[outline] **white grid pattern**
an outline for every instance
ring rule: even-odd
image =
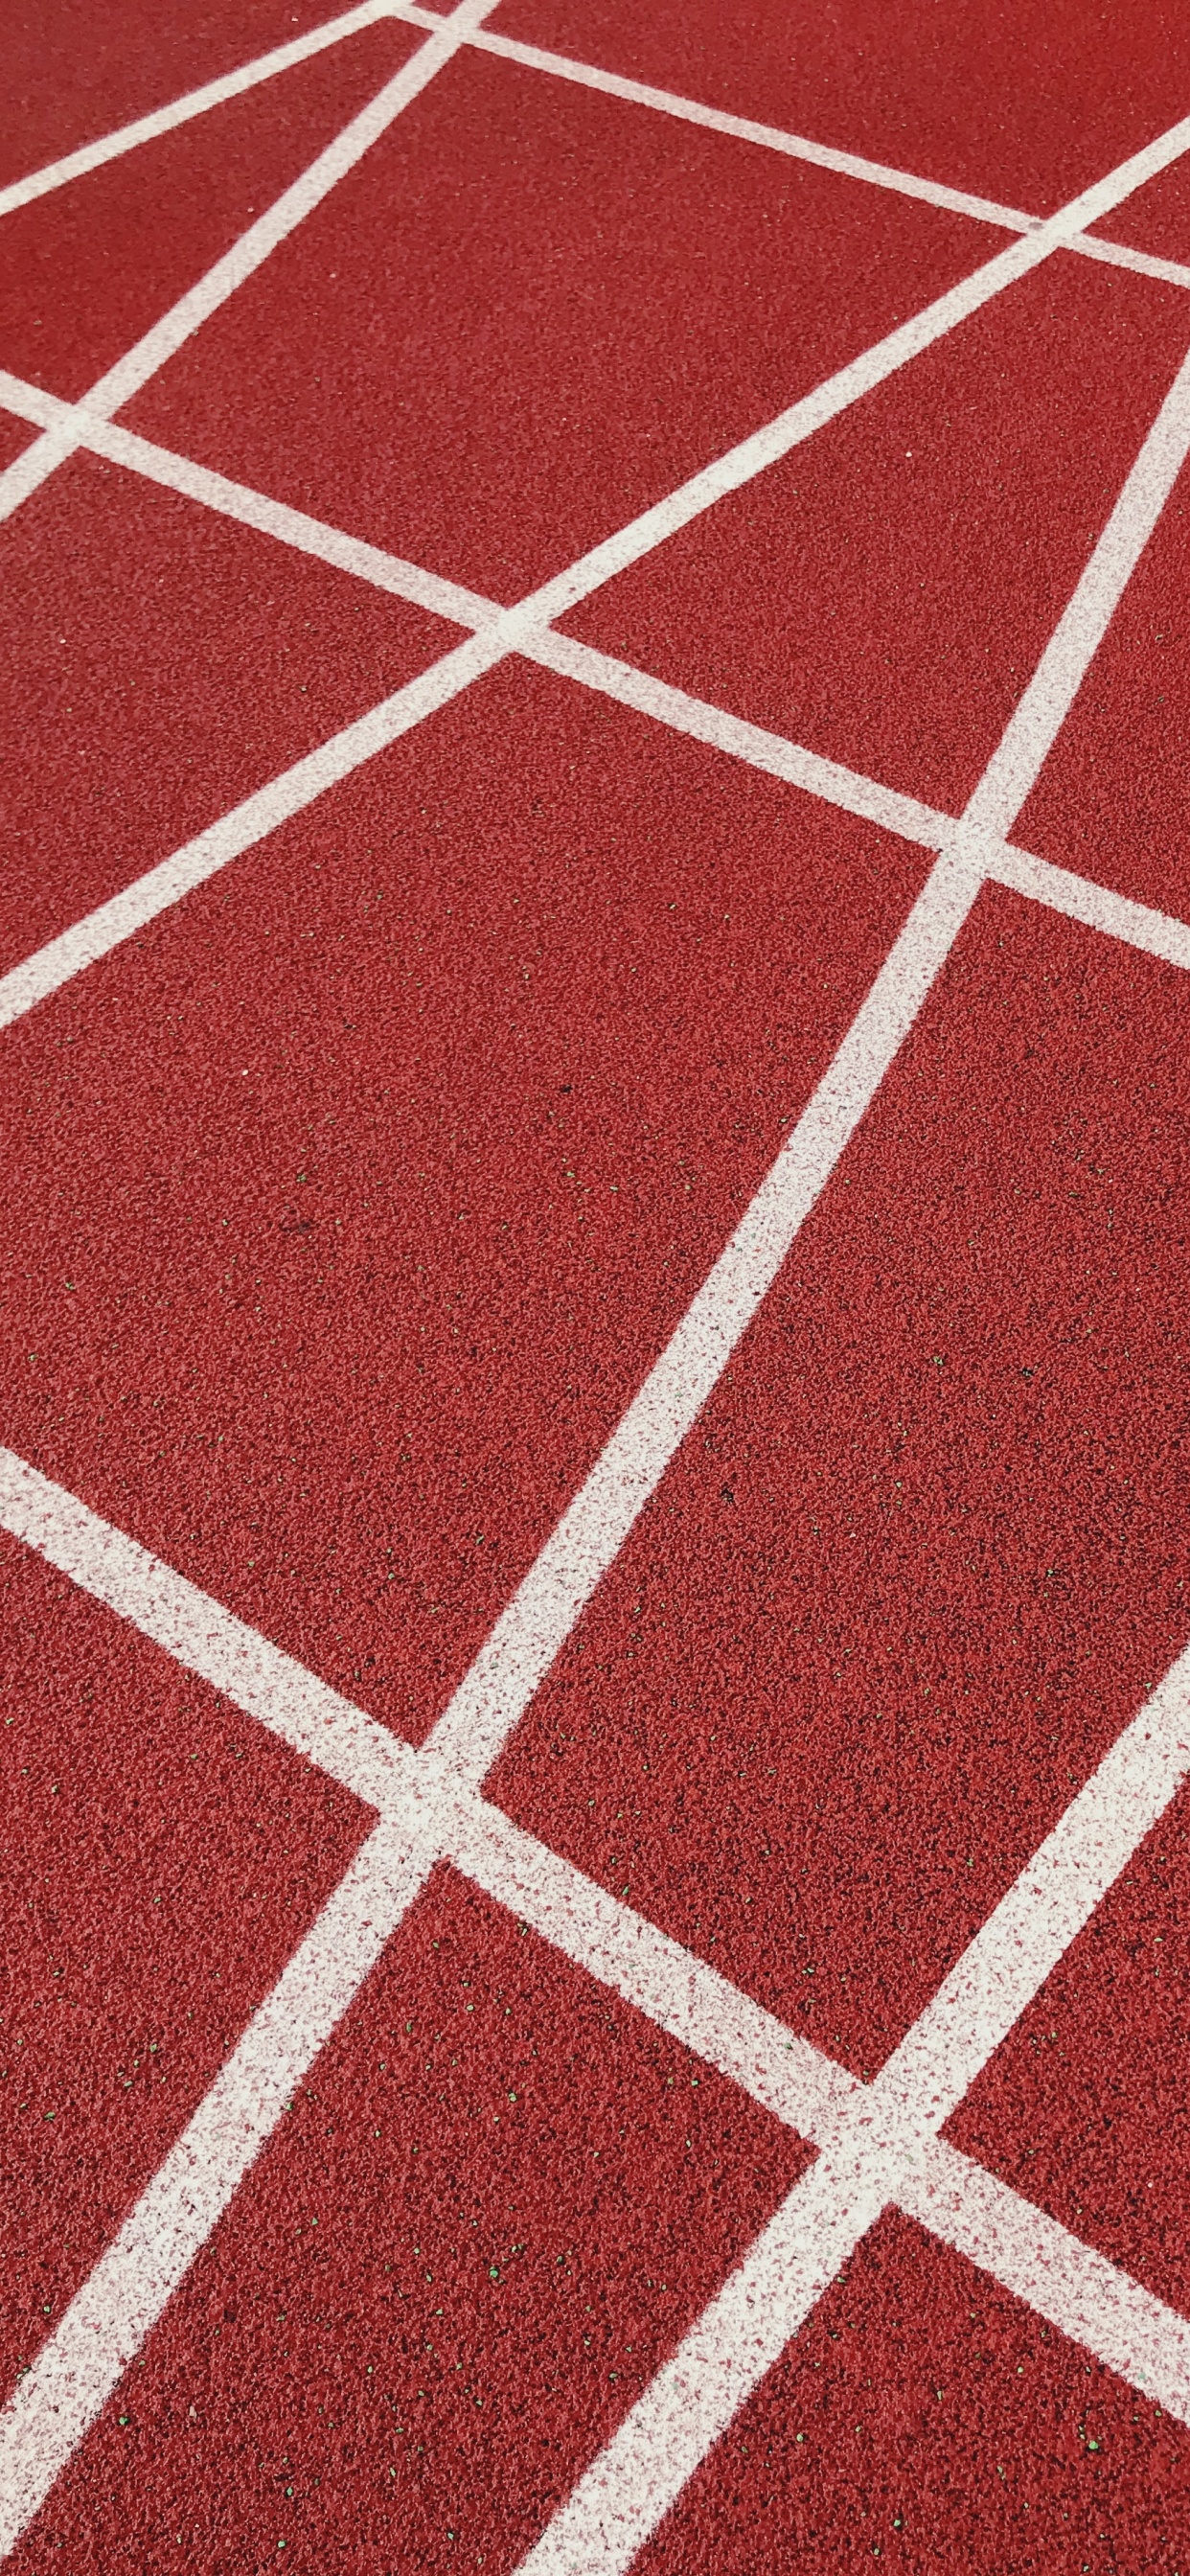
[[[1182,968],[1190,966],[1190,927],[1017,850],[1008,837],[1190,447],[1190,361],[1175,380],[1043,659],[962,818],[948,817],[549,630],[552,619],[813,431],[1054,249],[1071,249],[1190,284],[1190,271],[1086,237],[1084,228],[1190,147],[1190,118],[1045,222],[490,35],[481,0],[446,21],[414,7],[363,7],[0,193],[3,213],[389,14],[427,29],[431,41],[228,256],[77,406],[0,374],[0,402],[44,431],[0,485],[9,508],[79,445],[472,629],[470,641],[0,982],[0,1026],[16,1017],[512,651],[938,851],[929,879],[822,1083],[713,1271],[419,1754],[11,1454],[0,1452],[0,1523],[378,1811],[379,1823],[132,2215],[71,2304],[0,2419],[4,2549],[24,2528],[151,2326],[436,1860],[446,1856],[497,1900],[791,2123],[820,2153],[524,2562],[538,2576],[624,2568],[881,2208],[896,2203],[1190,2424],[1190,2324],[936,2134],[1177,1789],[1190,1763],[1190,1649],[1178,1660],[971,1943],[873,2085],[863,2085],[484,1801],[482,1781],[727,1363],[886,1072],[986,881],[999,882]],[[460,589],[123,431],[106,417],[279,241],[462,42],[1016,231],[1023,238],[935,306],[512,610]]]

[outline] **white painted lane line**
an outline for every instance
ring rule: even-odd
[[[1012,231],[1033,230],[1042,219],[986,198],[765,123],[715,108],[697,100],[628,78],[589,62],[562,55],[485,28],[469,40],[470,47],[534,70],[809,164]],[[392,14],[423,29],[436,23],[432,12],[412,5],[396,5]]]
[[[909,172],[629,79],[592,65],[514,40],[483,28],[465,38],[468,45],[511,61],[869,184],[1023,234],[1037,229],[1043,218]],[[0,189],[0,217],[267,80],[387,16],[436,34],[444,23],[440,14],[395,0],[362,0],[362,4],[337,18]],[[1190,287],[1190,267],[1108,240],[1079,233],[1067,246],[1075,252],[1183,287]]]
[[[809,2140],[825,2138],[865,2091],[858,2080],[792,2031],[707,1964],[475,1795],[454,1797],[446,1780],[438,1793],[445,1852],[465,1875],[557,1949]]]
[[[414,1821],[380,1825],[368,1846],[384,1856],[385,1904],[369,1894],[369,1927],[383,1921],[385,1939],[415,1896],[442,1845],[433,1792],[477,1786],[722,1369],[926,994],[970,908],[980,879],[961,862],[942,856],[796,1130],[660,1360],[429,1738],[411,1785]],[[38,2507],[156,2315],[209,2234],[238,2179],[279,2119],[302,2070],[329,2034],[334,2021],[308,2013],[284,2055],[284,2080],[268,2089],[259,2054],[275,2024],[288,1971],[218,2078],[220,2135],[231,2122],[235,2152],[215,2161],[210,2193],[192,2195],[179,2219],[171,2214],[195,2167],[206,2173],[208,2104],[202,2105],[116,2243],[67,2309],[0,2423],[0,2487],[18,2497],[8,2524],[14,2539]],[[80,1505],[9,1454],[0,1481],[0,1519],[112,1605],[147,1620],[161,1644],[171,1637],[198,1669],[247,1681],[264,1721],[308,1749],[326,1726],[329,1751],[342,1772],[356,1757],[352,1712],[305,1693],[284,1658],[254,1659],[237,1625],[212,1617],[213,1604],[110,1532]],[[760,2257],[754,2296],[772,2312],[757,2350],[814,2294],[820,2255],[808,2250],[791,2307],[786,2286],[770,2300],[766,2252]],[[319,1994],[331,1990],[336,1972],[334,1899],[318,1925]],[[716,2337],[755,2303],[750,2276],[732,2276]],[[769,2235],[782,2260],[806,2240],[800,2206]],[[724,2356],[705,2423],[739,2380],[734,2358]],[[145,2251],[163,2232],[167,2250],[144,2290]],[[364,1964],[347,1978],[344,2007],[379,1950],[365,1948]],[[431,1783],[430,1811],[423,1824],[419,1790]],[[389,1794],[373,1763],[367,1779]],[[80,2374],[80,2342],[91,2356]],[[698,2344],[700,2367],[713,2345]]]
[[[1190,2421],[1190,2325],[934,2135],[1091,1913],[1190,1768],[1190,1647],[1080,1794],[871,2086],[855,2086],[825,2135],[810,2102],[823,2150],[730,2279],[649,2386],[520,2566],[519,2576],[625,2576],[632,2560],[781,2350],[780,2328],[795,2333],[867,2227],[894,2202],[992,2271],[1006,2286],[1108,2361]]]
[[[88,408],[113,413],[125,404],[314,210],[455,56],[464,37],[480,25],[497,0],[461,0],[461,5],[441,22],[433,35],[325,149],[295,183],[239,239],[225,255],[87,393]]]
[[[29,2368],[0,2417],[0,2557],[14,2546],[220,2219],[240,2182],[283,2114],[308,2067],[340,2021],[432,1867],[435,1855],[383,1823],[374,1829],[148,2187]]]
[[[808,437],[1063,246],[1087,224],[1110,212],[1146,181],[1190,150],[1190,117],[1183,117],[1170,129],[932,303],[759,430],[595,548],[536,594],[537,622],[552,623],[590,593]]]
[[[507,612],[500,604],[319,521],[59,399],[0,369],[0,403],[39,426],[53,427],[60,417],[76,431],[79,444],[138,474],[370,584],[473,631],[490,625]],[[940,849],[954,837],[958,819],[751,723],[552,628],[524,632],[516,649],[526,658],[805,791],[922,846]],[[1185,968],[1190,965],[1190,928],[1179,920],[1039,858],[1012,844],[989,841],[980,848],[987,877],[1126,943]]]
[[[904,2100],[864,2084],[778,2020],[709,1965],[474,1794],[457,1795],[451,1773],[431,1747],[419,1754],[68,1493],[6,1451],[0,1454],[0,1524],[361,1799],[377,1806],[401,1846],[442,1854],[503,1907],[809,2141],[832,2149],[847,2141],[873,2173],[884,2172],[890,2198],[1175,2414],[1185,2405],[1187,2322],[1001,2182],[934,2135]],[[114,2351],[124,2349],[131,2332],[113,2289],[109,2298]],[[1031,2290],[1031,2250],[1040,2247],[1040,2286]]]
[[[1190,448],[1190,356],[1179,371],[1142,446],[1069,603],[964,814],[964,828],[1004,841],[1028,796],[1103,637],[1126,584],[1155,527]]]
[[[0,978],[0,1029],[8,1026],[226,866],[453,697],[502,656],[504,648],[495,628],[473,635],[362,718],[342,730],[141,877]]]
[[[731,1238],[589,1474],[495,1626],[435,1729],[434,1746],[451,1762],[460,1786],[477,1786],[524,1710],[694,1421],[758,1308],[911,1026],[965,920],[982,882],[977,869],[946,855],[939,858],[834,1059]]]
[[[904,195],[1008,231],[1027,233],[1037,230],[1045,218],[890,165],[887,165],[611,72],[603,67],[545,50],[486,28],[468,39],[469,47],[711,130],[881,189]],[[1080,231],[1065,247],[1114,266],[1190,288],[1190,268]],[[439,23],[431,11],[399,0],[393,15],[424,28]]]
[[[1170,1669],[972,1940],[930,2003],[887,2062],[872,2091],[921,2126],[937,2129],[953,2111],[1174,1795],[1190,1767],[1190,1646]]]
[[[497,0],[463,0],[451,17],[440,22],[437,31],[317,157],[307,169],[158,322],[87,391],[88,409],[109,415],[126,403],[308,216],[456,53],[464,36],[478,26]],[[0,476],[0,519],[7,517],[64,459],[63,433],[50,431]]]
[[[384,591],[472,630],[501,614],[501,605],[214,471],[89,411],[85,404],[72,405],[0,368],[0,405],[38,428],[59,429],[71,442],[160,487],[176,493]]]
[[[508,651],[517,650],[570,607],[830,420],[1060,245],[1065,228],[1105,210],[1190,146],[1190,119],[1185,119],[1068,207],[805,397],[526,598],[501,612],[483,632],[249,799],[158,867],[0,979],[0,1028],[8,1025],[322,792],[460,691]],[[44,449],[50,455],[46,472],[80,439],[74,426],[53,428],[7,471],[26,489]],[[473,17],[493,0],[463,0]],[[463,11],[442,25],[442,38],[458,28]],[[0,474],[0,501],[8,480]]]
[[[1113,267],[1157,279],[1183,289],[1190,287],[1190,266],[1146,253],[1106,237],[1084,233],[1066,247]]]
[[[886,2201],[883,2176],[873,2180],[862,2167],[843,2168],[824,2155],[797,2184],[669,2361],[662,2367],[520,2566],[518,2576],[622,2576],[701,2461],[805,2320]]]
[[[1067,1947],[1190,1765],[1190,1714],[1187,1707],[1189,1647],[985,1924],[864,2097],[843,2110],[835,2136],[785,2205],[800,2208],[805,2281],[824,2269],[835,2245],[848,2242],[842,2220],[855,2205],[854,2159],[862,2164],[873,2215],[897,2195],[900,2183]],[[524,2576],[620,2576],[704,2456],[694,2450],[698,2373],[706,2372],[711,2440],[730,2420],[729,2392],[757,2384],[745,2367],[750,2351],[744,2319],[720,2297],[653,2382],[524,2562]],[[967,851],[978,884],[982,841],[1003,839],[1024,802],[1121,593],[1149,528],[1154,492],[1168,492],[1179,435],[1186,363],[1144,444],[1059,626],[957,826],[951,851]],[[673,2388],[685,2392],[687,2439],[681,2444],[672,2436]],[[734,2379],[726,2343],[733,2331],[742,2337]]]
[[[1190,2322],[989,2172],[942,2141],[936,2141],[917,2169],[902,2173],[896,2194],[900,2208],[995,2279],[1001,2286],[1182,2423],[1190,2424]]]
[[[684,733],[917,844],[938,850],[955,830],[955,819],[788,740],[698,699],[634,667],[550,628],[523,637],[518,648],[523,656],[638,711],[676,731]]]
[[[485,1649],[467,1708],[467,1682],[430,1740],[458,1781],[481,1777],[541,1674],[542,1623],[559,1645],[602,1569],[645,1499],[639,1468],[651,1454],[659,1473],[727,1358],[788,1246],[790,1200],[810,1205],[862,1110],[865,1070],[874,1063],[868,1098],[892,1052],[886,1041],[898,1009],[894,960],[913,1016],[964,920],[980,881],[978,868],[944,854],[791,1144],[803,1143],[792,1192],[768,1180],[701,1296],[713,1292],[693,1332],[679,1326],[680,1364],[667,1368],[674,1345],[651,1375],[652,1404],[632,1406],[611,1447],[637,1415],[619,1473],[600,1482],[598,1468],[578,1499],[581,1511],[534,1595],[532,1576],[506,1615],[507,1629],[494,1660]],[[574,2550],[600,2546],[600,2564],[628,2564],[617,2552],[664,2509],[676,2461],[686,2458],[698,2426],[704,2448],[768,2365],[775,2332],[783,2342],[825,2283],[888,2192],[888,2154],[877,2156],[878,2176],[852,2141],[845,2113],[838,2146],[825,2151],[673,2361],[651,2386],[538,2546],[577,2566]],[[36,2389],[24,2384],[4,2423],[20,2444],[22,2513],[35,2508],[127,2358],[127,2300],[120,2290],[104,2310],[104,2333],[92,2346],[94,2404],[83,2396],[66,2426],[56,2354],[67,2357],[85,2288],[39,2359]],[[246,2166],[285,2105],[279,2096],[265,2106],[248,2036],[225,2071]],[[387,1860],[403,1891],[393,1922],[421,1883],[435,1849],[402,1838]],[[167,2297],[210,2229],[200,2210],[161,2297]],[[464,653],[514,624],[521,610],[458,651]],[[190,2155],[194,2123],[173,2157]],[[678,2451],[674,2410],[686,2447]],[[240,2095],[257,2107],[246,2118]],[[268,2005],[251,2028],[267,2023]]]
[[[890,2201],[984,2269],[1025,2304],[1184,2422],[1190,2423],[1190,2323],[1006,2184],[940,2138],[889,2116],[887,2103],[691,1953],[515,1826],[484,1801],[471,1800],[446,1835],[454,1863],[517,1917],[809,2141],[830,2149],[847,2135],[874,2175],[884,2173]]]
[[[390,0],[362,0],[362,4],[269,52],[5,186],[0,189],[0,217],[15,210],[266,81],[386,17],[396,16]]]
[[[987,877],[1086,926],[1161,959],[1185,971],[1190,970],[1190,925],[1006,843],[986,852]]]
[[[396,1808],[412,1783],[413,1753],[408,1746],[174,1570],[8,1449],[0,1449],[0,1525],[223,1695],[362,1800],[380,1810]]]

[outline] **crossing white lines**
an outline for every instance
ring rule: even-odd
[[[10,508],[81,445],[471,630],[428,669],[0,980],[0,1027],[13,1021],[514,652],[937,852],[928,879],[815,1093],[722,1252],[419,1754],[11,1452],[0,1452],[0,1524],[375,1810],[378,1822],[145,2192],[43,2345],[0,2420],[0,2552],[14,2544],[139,2349],[438,1859],[448,1857],[491,1896],[807,2137],[817,2157],[620,2425],[523,2564],[527,2576],[609,2576],[623,2570],[882,2208],[897,2204],[1190,2424],[1190,2325],[937,2134],[1190,1769],[1190,1648],[1178,1659],[987,1919],[872,2085],[859,2084],[701,1961],[518,1829],[482,1796],[482,1782],[725,1369],[934,986],[985,884],[996,882],[1183,969],[1190,965],[1190,928],[1014,848],[1008,837],[1190,448],[1190,360],[1171,388],[1061,621],[962,817],[947,816],[553,632],[555,618],[844,410],[1027,271],[1062,248],[1136,267],[1146,262],[1085,232],[1190,146],[1190,117],[1044,222],[516,45],[481,29],[489,0],[467,0],[451,19],[396,9],[428,32],[426,45],[233,250],[75,406],[4,378],[0,395],[43,433],[0,483]],[[514,606],[488,601],[121,431],[107,417],[246,278],[464,42],[522,63],[1005,227],[1017,237],[973,275]],[[382,13],[368,6],[147,117],[0,195],[0,213],[275,74]]]

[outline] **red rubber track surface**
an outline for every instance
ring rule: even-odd
[[[0,1390],[4,2010],[0,2034],[0,2561],[59,2574],[774,2576],[868,2564],[1010,2576],[1190,2576],[1190,1665],[1187,1317],[1190,625],[1190,33],[1184,10],[996,0],[725,6],[524,0],[331,21],[324,0],[19,6],[0,121]],[[1036,227],[1135,155],[1129,179],[1051,238]],[[489,622],[615,539],[520,624]]]

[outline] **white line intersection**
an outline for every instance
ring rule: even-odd
[[[938,850],[935,866],[829,1070],[728,1245],[421,1752],[417,1754],[18,1459],[0,1452],[0,1522],[376,1809],[380,1820],[118,2237],[102,2256],[0,2417],[5,2503],[0,2549],[11,2546],[111,2391],[432,1867],[442,1856],[773,2109],[820,2152],[524,2561],[525,2576],[624,2570],[715,2439],[884,2206],[897,2203],[1190,2424],[1190,2324],[936,2134],[1190,1769],[1190,1648],[1179,1658],[989,1918],[872,2085],[859,2084],[685,1950],[514,1826],[480,1795],[483,1780],[740,1341],[941,970],[985,882],[999,882],[1185,969],[1190,929],[1015,849],[1008,837],[1190,447],[1190,360],[1171,388],[1067,610],[962,818],[942,816],[546,630],[563,611],[780,455],[1057,247],[1117,256],[1082,230],[1190,147],[1189,119],[1044,223],[991,208],[986,217],[1029,230],[985,269],[512,609],[470,595],[351,542],[101,420],[255,262],[235,252],[142,344],[76,407],[4,378],[0,398],[44,428],[44,470],[82,443],[296,544],[429,606],[474,629],[445,659],[0,982],[3,1026],[508,653],[521,652]],[[424,78],[479,29],[481,0],[467,0],[451,21],[395,10],[433,31]],[[23,498],[35,469],[21,458],[0,490]],[[166,128],[164,111],[126,131],[125,144]],[[862,175],[928,191],[869,164]],[[378,12],[354,11],[339,36]]]

